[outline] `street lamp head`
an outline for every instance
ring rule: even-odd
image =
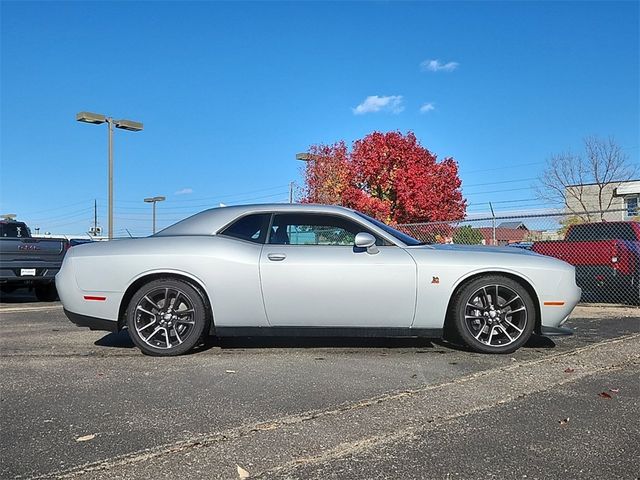
[[[98,114],[90,112],[79,112],[76,116],[76,120],[81,122],[95,124],[100,124],[106,122],[106,115]]]
[[[122,119],[120,120],[114,120],[114,124],[116,128],[122,129],[130,131],[139,131],[143,130],[143,124],[139,122],[128,120]]]
[[[166,200],[166,197],[164,196],[156,196],[155,198],[154,196],[154,201],[159,202],[157,201],[162,201]]]
[[[153,203],[166,200],[166,197],[162,196],[157,196],[155,197],[149,197],[144,199],[144,202],[149,203]]]
[[[305,152],[303,153],[297,153],[296,156],[296,160],[305,161],[311,161],[313,158],[312,154]]]

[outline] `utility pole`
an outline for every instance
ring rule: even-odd
[[[93,232],[94,230],[94,236],[96,235],[97,231],[97,199],[94,199],[94,227]]]
[[[492,245],[496,246],[497,241],[496,240],[496,219],[493,207],[491,202],[489,202],[490,210],[491,208],[492,218]]]

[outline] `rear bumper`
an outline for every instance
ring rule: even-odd
[[[23,265],[17,267],[2,265],[0,268],[0,284],[23,285],[27,285],[45,283],[50,283],[55,281],[55,277],[61,266]],[[21,275],[22,269],[35,269],[35,275]]]
[[[64,308],[64,312],[68,319],[75,324],[82,327],[87,327],[91,330],[95,330],[117,332],[118,330],[118,322],[84,315],[71,312]]]

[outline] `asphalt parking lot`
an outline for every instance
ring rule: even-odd
[[[551,339],[537,337],[513,355],[497,356],[474,354],[444,342],[409,339],[252,339],[214,340],[194,354],[176,358],[148,358],[134,348],[126,333],[94,332],[74,326],[65,318],[59,303],[35,303],[27,296],[4,297],[0,303],[1,421],[0,478],[173,478],[240,479],[238,465],[253,478],[313,479],[434,478],[640,478],[640,312],[637,307],[579,306],[568,325],[576,330],[575,336]]]

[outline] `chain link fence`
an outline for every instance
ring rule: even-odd
[[[585,218],[596,218],[602,221],[588,222],[580,217],[554,212],[464,219],[459,221],[404,224],[398,225],[398,229],[424,242],[433,243],[498,246],[523,249],[557,258],[576,266],[576,281],[583,291],[582,302],[640,304],[640,224],[638,216],[632,216],[628,209],[589,212]]]

